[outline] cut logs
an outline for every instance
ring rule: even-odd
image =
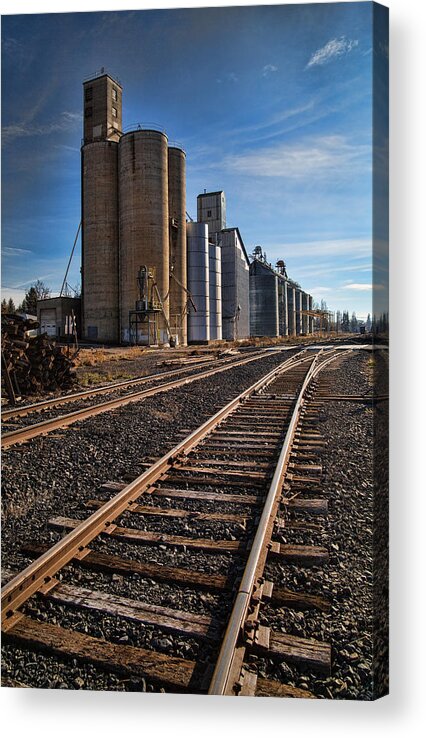
[[[44,391],[70,387],[74,381],[73,360],[67,357],[64,348],[56,345],[56,341],[44,333],[40,335],[30,335],[33,331],[39,327],[39,323],[34,319],[13,314],[2,314],[1,319],[2,359],[2,369],[4,390],[12,403],[21,395],[27,395]]]

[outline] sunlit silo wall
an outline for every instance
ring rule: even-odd
[[[125,342],[129,340],[129,311],[135,309],[135,304],[139,297],[137,279],[139,268],[144,265],[155,268],[157,287],[164,304],[165,314],[169,318],[169,300],[167,296],[169,291],[169,220],[168,197],[168,148],[166,135],[156,130],[138,130],[122,135],[119,146],[119,195],[120,241],[119,275],[120,297],[120,328],[121,340]],[[167,333],[160,317],[160,341],[167,341]]]
[[[288,312],[288,335],[292,336],[296,335],[296,291],[291,282],[287,282],[287,290]]]
[[[170,245],[169,264],[171,276],[170,281],[170,322],[172,334],[177,333],[181,344],[187,344],[187,323],[186,310],[187,294],[185,290],[187,286],[187,255],[186,232],[186,156],[184,150],[174,146],[168,148],[168,191],[169,213],[169,241]]]
[[[209,310],[210,340],[222,340],[222,306],[221,283],[221,247],[213,243],[209,243]]]
[[[250,332],[249,317],[249,266],[248,259],[238,228],[223,229],[221,233],[222,275],[222,337],[226,340],[234,340],[248,337]]]
[[[279,336],[288,336],[288,313],[287,290],[287,282],[281,275],[278,279],[278,301],[279,323]]]
[[[307,334],[309,331],[309,320],[307,315],[302,315],[302,333]],[[302,310],[305,311],[309,310],[309,296],[304,292],[302,292]]]
[[[117,178],[118,144],[110,140],[86,144],[82,149],[82,283],[83,305],[83,334],[87,339],[102,342],[117,342],[119,338],[119,292],[118,269],[118,182]]]
[[[188,317],[188,343],[202,343],[210,341],[210,323],[209,300],[210,295],[209,284],[209,247],[208,228],[207,224],[192,222],[187,224],[187,254],[188,288],[196,308],[196,313],[191,305]]]
[[[267,265],[256,259],[250,265],[249,274],[250,316],[250,336],[264,336],[277,337],[279,332],[278,289],[278,275]]]

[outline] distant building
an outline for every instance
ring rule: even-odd
[[[81,334],[81,299],[68,297],[53,297],[37,301],[37,319],[40,324],[39,333],[46,333],[52,337],[61,338],[67,334],[67,319],[70,319],[73,312],[76,320],[78,338]]]
[[[209,236],[210,238],[215,236],[226,227],[226,203],[224,191],[213,192],[200,194],[197,198],[197,221],[207,223]]]

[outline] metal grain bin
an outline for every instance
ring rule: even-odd
[[[110,141],[102,141],[88,144],[82,147],[82,290],[83,312],[83,334],[87,339],[102,342],[117,342],[119,338],[119,299],[118,264],[118,143]]]
[[[279,323],[279,336],[288,336],[288,314],[287,291],[287,281],[281,274],[278,278],[278,301]]]
[[[140,266],[155,267],[157,285],[161,297],[164,301],[164,310],[168,320],[169,314],[169,222],[168,199],[168,163],[167,138],[164,133],[154,130],[138,130],[124,134],[120,140],[118,161],[119,175],[120,251],[119,257],[120,335],[122,341],[127,342],[129,338],[129,311],[134,310],[139,294],[137,279]],[[167,341],[167,336],[164,321],[160,319],[160,341]]]
[[[292,336],[296,335],[296,290],[291,282],[287,282],[287,293],[288,315],[288,335]]]
[[[308,334],[309,330],[309,319],[307,315],[302,315],[302,331],[304,334]],[[309,297],[306,293],[302,292],[302,307],[303,311],[305,311],[309,310]]]
[[[278,275],[266,264],[257,259],[250,264],[249,273],[250,317],[250,336],[264,336],[275,337],[279,336],[278,286]]]
[[[209,293],[209,250],[208,227],[205,223],[187,222],[187,248],[188,270],[188,287],[196,308],[196,313],[191,306],[188,318],[188,343],[201,343],[208,342],[210,338]]]
[[[221,250],[220,246],[213,243],[209,243],[209,300],[210,322],[210,340],[222,340],[222,306],[221,283]]]

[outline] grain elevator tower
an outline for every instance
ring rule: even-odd
[[[119,338],[119,302],[118,257],[119,224],[118,201],[118,150],[122,124],[122,89],[118,81],[102,70],[100,76],[88,80],[83,83],[84,138],[81,151],[82,179],[82,296],[83,334],[85,338],[98,342],[117,342]]]

